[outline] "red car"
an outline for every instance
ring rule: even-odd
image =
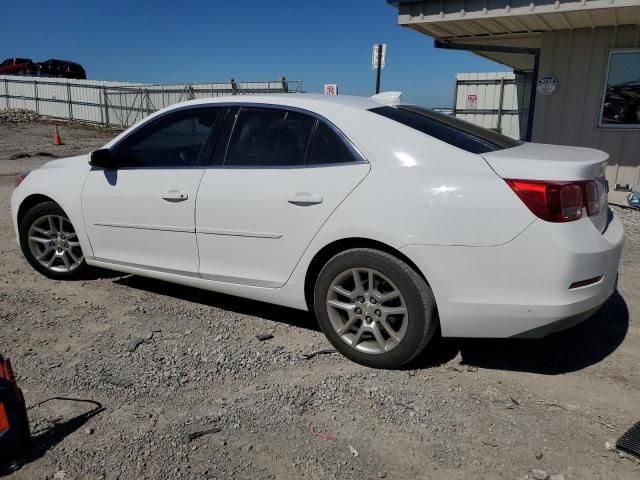
[[[9,75],[27,75],[35,73],[35,65],[31,59],[21,58],[10,58],[3,61],[0,65],[0,74]]]

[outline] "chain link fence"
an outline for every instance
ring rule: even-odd
[[[294,93],[302,91],[302,81],[283,78],[273,81],[237,82],[232,78],[229,82],[168,85],[138,84],[89,80],[74,80],[53,78],[0,76],[0,109],[27,109],[49,118],[89,123],[112,128],[125,128],[130,126],[155,111],[170,105],[187,100],[212,97],[251,94]]]

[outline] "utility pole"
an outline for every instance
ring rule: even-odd
[[[376,94],[380,93],[381,72],[382,66],[382,52],[383,46],[382,44],[378,44],[376,46],[377,50],[377,54],[376,77]]]

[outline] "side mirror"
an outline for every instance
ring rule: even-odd
[[[90,165],[96,167],[107,169],[117,169],[117,163],[111,153],[109,149],[99,149],[91,153]]]

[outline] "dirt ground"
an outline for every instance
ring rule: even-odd
[[[640,419],[640,212],[618,209],[628,230],[620,273],[619,290],[596,315],[578,327],[542,340],[440,340],[421,358],[403,371],[379,371],[358,366],[336,354],[304,355],[330,346],[307,313],[101,270],[85,281],[55,282],[36,273],[21,256],[10,221],[9,200],[17,173],[36,168],[50,158],[85,152],[103,145],[114,133],[63,126],[60,132],[66,146],[52,147],[50,124],[0,124],[0,334],[0,351],[11,358],[30,407],[53,396],[98,401],[104,410],[91,412],[95,405],[57,399],[29,409],[35,449],[23,468],[7,476],[11,479],[149,479],[153,478],[324,479],[521,479],[556,475],[553,479],[640,479],[640,463],[605,448]],[[255,335],[269,332],[275,338],[260,342]],[[189,434],[210,430],[198,438],[189,439]]]

